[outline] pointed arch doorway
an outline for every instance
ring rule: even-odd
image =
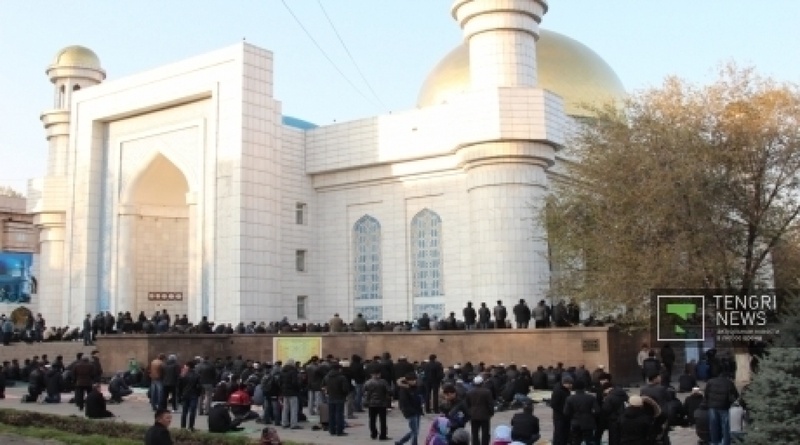
[[[119,310],[130,311],[134,318],[143,311],[149,319],[155,311],[167,310],[173,321],[176,316],[188,313],[190,270],[189,252],[190,244],[191,213],[187,198],[190,189],[186,178],[179,168],[162,154],[157,154],[140,173],[132,185],[124,206],[126,211],[120,214],[120,250],[119,275],[120,293],[125,296],[119,300]]]

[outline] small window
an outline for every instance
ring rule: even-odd
[[[297,296],[297,319],[307,319],[307,304],[308,296]]]
[[[306,214],[307,210],[307,205],[304,203],[296,203],[296,224],[303,225],[307,224],[307,218]]]
[[[300,272],[305,272],[306,270],[306,251],[304,250],[297,250],[296,253],[296,270]]]

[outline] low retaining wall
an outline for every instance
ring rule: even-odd
[[[47,354],[49,360],[53,361],[58,355],[62,355],[65,363],[68,364],[75,360],[76,355],[79,351],[87,354],[96,349],[96,346],[83,346],[82,340],[78,342],[53,342],[33,343],[29,344],[21,342],[12,343],[8,346],[4,346],[0,345],[0,363],[14,359],[18,359],[20,363],[23,363],[24,359]]]
[[[489,364],[514,363],[534,368],[539,365],[545,366],[562,362],[568,366],[584,365],[592,371],[598,364],[603,364],[619,383],[638,382],[640,373],[636,365],[636,354],[647,333],[628,334],[606,327],[583,328],[469,331],[435,331],[411,332],[283,334],[211,335],[175,335],[171,334],[151,335],[119,335],[101,336],[96,343],[101,355],[104,368],[108,373],[127,368],[128,361],[132,358],[145,365],[160,353],[177,354],[181,361],[197,356],[208,356],[213,359],[238,356],[259,361],[273,361],[276,356],[273,339],[288,338],[318,339],[322,355],[331,354],[338,357],[350,357],[353,353],[368,358],[388,352],[395,358],[406,355],[410,361],[421,361],[435,353],[445,365],[469,361],[477,363],[482,361]]]

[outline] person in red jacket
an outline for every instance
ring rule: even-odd
[[[252,401],[248,393],[244,384],[239,384],[237,388],[228,398],[227,404],[230,408],[231,412],[234,416],[242,421],[250,420],[258,418],[258,414],[251,410]]]

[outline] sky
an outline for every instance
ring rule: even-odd
[[[97,53],[110,81],[234,44],[243,40],[274,52],[274,96],[283,103],[283,113],[322,125],[413,108],[421,85],[435,63],[463,40],[460,29],[449,13],[452,0],[83,0],[74,3],[55,0],[0,0],[0,183],[25,192],[28,179],[44,175],[46,169],[47,143],[39,115],[52,106],[53,88],[44,72],[59,49],[71,45],[85,45]],[[657,1],[629,0],[549,0],[549,8],[541,27],[570,36],[593,49],[612,66],[630,93],[660,85],[666,76],[675,75],[701,85],[713,81],[718,65],[731,61],[756,68],[760,74],[800,84],[800,25],[800,1],[687,0]]]

